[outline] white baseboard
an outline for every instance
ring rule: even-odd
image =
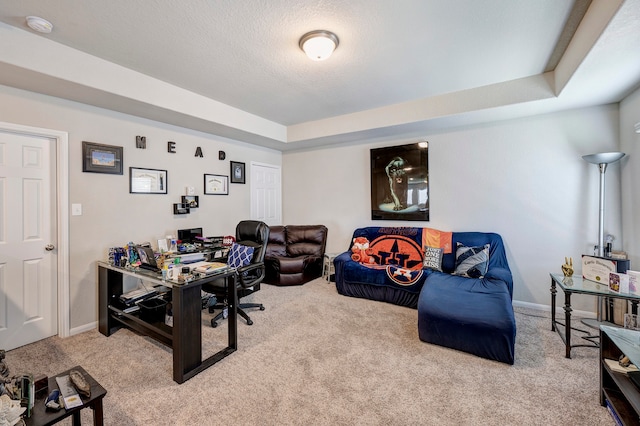
[[[70,329],[70,336],[72,336],[78,334],[95,329],[96,327],[97,329],[98,323],[96,322],[91,322],[93,323],[86,324],[82,326]]]
[[[512,305],[515,307],[520,307],[541,310],[541,311],[550,312],[552,307],[549,305],[537,304],[528,302],[518,301],[513,300]],[[572,310],[572,316],[577,316],[583,318],[596,318],[596,313],[587,311],[577,310]],[[556,318],[564,317],[564,306],[556,306]]]

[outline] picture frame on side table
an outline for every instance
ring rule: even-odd
[[[204,174],[204,195],[228,195],[229,185],[229,177],[225,175],[208,174]]]
[[[92,142],[82,141],[82,156],[83,172],[123,175],[123,147],[96,143]]]
[[[246,183],[245,174],[245,163],[232,161],[230,163],[230,179],[231,183],[237,183],[244,184]]]
[[[167,194],[168,174],[166,170],[130,167],[130,193],[147,194]]]

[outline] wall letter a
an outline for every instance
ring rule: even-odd
[[[196,157],[201,157],[201,158],[203,157],[203,153],[201,147],[197,147],[195,154]]]

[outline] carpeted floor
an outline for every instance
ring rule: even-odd
[[[24,372],[52,375],[80,364],[108,390],[104,404],[106,425],[206,425],[210,424],[279,425],[613,425],[607,410],[599,405],[598,350],[590,348],[574,348],[572,360],[564,358],[564,346],[558,335],[551,331],[548,313],[527,309],[516,308],[517,332],[515,365],[511,366],[422,342],[418,339],[416,310],[373,301],[346,297],[337,294],[334,284],[318,279],[300,287],[277,287],[265,285],[252,298],[265,304],[266,310],[252,312],[253,327],[239,321],[239,351],[181,385],[173,382],[171,350],[156,342],[126,329],[119,330],[108,338],[94,330],[64,339],[54,337],[8,352],[6,361],[13,374]],[[226,322],[216,329],[209,328],[209,314],[203,312],[204,357],[218,350],[226,343]],[[83,422],[91,424],[90,410],[83,410]]]

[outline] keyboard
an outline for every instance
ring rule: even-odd
[[[158,268],[158,267],[146,264],[140,264],[139,268],[155,272],[161,272],[160,268]]]
[[[129,292],[125,293],[120,296],[120,300],[126,304],[131,304],[144,299],[155,296],[158,292],[155,290],[140,289],[136,289]]]

